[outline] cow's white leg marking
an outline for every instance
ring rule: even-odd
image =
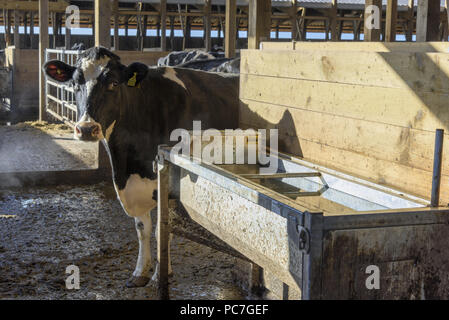
[[[144,277],[149,278],[149,273],[152,267],[150,241],[152,225],[151,222],[150,211],[148,214],[135,218],[135,225],[139,241],[139,253],[137,262],[136,267],[133,273],[133,277]]]
[[[181,79],[179,79],[174,69],[169,67],[166,67],[163,76],[164,77],[175,82],[181,86],[186,90],[187,90],[186,86],[185,85]]]
[[[135,223],[139,241],[139,254],[136,267],[133,273],[133,277],[127,283],[127,287],[136,287],[145,286],[149,279],[149,273],[152,267],[151,258],[150,240],[151,234],[151,224],[150,211],[156,207],[156,201],[152,199],[153,195],[153,191],[157,188],[157,180],[152,180],[140,177],[138,174],[132,174],[128,179],[124,189],[119,190],[114,182],[119,201],[127,214],[135,218]]]

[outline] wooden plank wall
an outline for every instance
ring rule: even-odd
[[[280,150],[294,154],[323,165],[426,198],[430,198],[433,161],[434,135],[435,129],[442,128],[446,130],[445,140],[441,202],[447,204],[449,199],[449,54],[434,52],[393,52],[321,50],[319,44],[317,50],[245,50],[241,52],[240,96],[241,100],[240,119],[242,128],[279,128]]]
[[[123,51],[114,51],[114,53],[118,55],[121,59],[121,63],[127,65],[133,62],[140,62],[150,66],[158,65],[157,64],[158,59],[166,56],[170,52],[164,51],[157,51],[159,50],[151,51],[146,51],[142,52],[138,51]]]
[[[399,51],[418,52],[449,52],[449,42],[392,42],[388,43],[382,42],[356,42],[352,41],[326,42],[307,42],[303,41],[273,42],[261,42],[261,49],[266,50],[327,50],[360,51],[393,52]]]

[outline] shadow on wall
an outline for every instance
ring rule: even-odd
[[[278,143],[278,148],[280,152],[293,153],[299,157],[303,157],[303,154],[300,142],[296,134],[296,124],[289,110],[284,111],[281,119],[276,123],[271,122],[264,118],[249,108],[248,104],[240,100],[240,108],[239,112],[240,126],[243,129],[253,129],[257,131],[259,129],[278,129],[279,140]],[[245,119],[251,119],[252,123],[256,124],[256,127],[253,125],[245,123]],[[267,131],[267,138],[269,133]]]

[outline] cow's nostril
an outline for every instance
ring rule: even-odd
[[[99,126],[95,126],[92,131],[92,135],[95,136],[99,134]]]

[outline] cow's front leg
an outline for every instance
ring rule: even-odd
[[[151,229],[152,229],[150,213],[135,218],[135,225],[139,241],[139,253],[137,262],[136,267],[131,278],[127,281],[126,286],[130,288],[135,287],[143,287],[149,282],[150,278],[150,273],[152,270],[152,264],[150,243]]]

